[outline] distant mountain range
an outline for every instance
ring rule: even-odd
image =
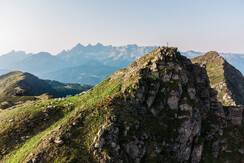
[[[155,46],[138,46],[135,44],[123,46],[113,46],[111,45],[105,46],[100,43],[97,44],[85,46],[78,44],[70,50],[64,50],[56,55],[52,55],[46,52],[42,52],[35,54],[27,54],[22,51],[12,51],[9,53],[0,56],[0,75],[12,71],[17,70],[31,73],[41,78],[46,79],[57,80],[63,82],[74,82],[82,84],[96,85],[107,77],[111,74],[119,69],[126,67],[132,62],[156,48]],[[240,54],[220,53],[226,60],[238,69],[244,74],[244,55]],[[202,52],[189,51],[185,52],[181,53],[189,58],[191,58],[202,55]]]

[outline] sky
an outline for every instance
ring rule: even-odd
[[[137,44],[141,46],[164,45],[168,42],[170,46],[178,47],[180,51],[192,50],[205,52],[212,50],[221,52],[244,53],[244,0],[141,0],[0,0],[0,54],[6,53],[12,50],[22,50],[31,53],[35,53],[44,51],[56,54],[65,49],[70,49],[78,43],[85,45],[90,43],[94,45],[99,42],[105,45],[111,45],[120,46],[130,44]]]

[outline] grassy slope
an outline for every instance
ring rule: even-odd
[[[0,103],[6,101],[14,103],[18,103],[20,101],[34,100],[35,98],[36,97],[32,95],[39,95],[48,91],[45,90],[49,90],[48,85],[43,82],[37,82],[36,77],[34,81],[28,77],[25,76],[32,76],[32,75],[21,73],[23,72],[15,71],[14,71],[7,74],[1,76],[0,81]],[[30,92],[30,95],[22,96],[12,96],[16,94],[17,90],[21,90],[21,89],[18,82],[23,81],[28,83],[33,88],[33,92]],[[33,87],[37,86],[37,88],[35,88]]]
[[[12,72],[6,75],[2,75],[0,78],[0,94],[1,94],[6,91],[6,90],[9,86],[14,84],[18,81],[24,78],[22,77],[24,76],[18,76],[22,73],[21,72],[15,71],[13,72]]]
[[[10,100],[14,100],[13,99],[11,95],[13,95],[16,89],[20,89],[19,88],[17,84],[18,81],[23,80],[24,76],[21,76],[22,73],[18,71],[14,71],[14,72],[9,73],[1,76],[0,81],[0,102],[7,100],[12,101]]]
[[[37,99],[39,95],[46,93],[50,93],[51,94],[55,97],[64,97],[67,95],[74,95],[92,88],[92,86],[75,84],[67,84],[56,82],[60,84],[57,87],[54,82],[54,84],[47,81],[42,80],[33,75],[28,73],[24,73],[17,71],[13,71],[0,77],[0,108],[4,109],[16,104],[19,104],[25,101]],[[16,95],[17,90],[18,91],[23,92],[18,95]]]
[[[24,145],[8,154],[2,161],[9,162],[21,162],[25,160],[29,160],[34,157],[29,155],[32,153],[35,155],[45,155],[46,162],[78,162],[82,160],[84,162],[93,162],[94,160],[93,156],[88,152],[95,136],[105,123],[107,118],[116,115],[122,122],[126,122],[134,124],[138,119],[138,117],[130,113],[123,111],[127,108],[123,105],[124,97],[123,90],[128,90],[133,97],[133,92],[140,77],[137,69],[132,68],[136,63],[132,63],[130,68],[121,70],[114,74],[109,78],[101,83],[88,93],[80,96],[69,98],[74,102],[73,110],[66,114],[54,124],[41,133],[32,138],[24,144]],[[169,141],[171,136],[175,135],[173,130],[178,124],[173,121],[168,119],[169,115],[172,119],[175,113],[169,112],[170,109],[165,108],[165,113],[161,116],[155,119],[150,112],[146,114],[142,121],[145,126],[142,126],[142,130],[144,131],[149,135],[157,135],[163,137]],[[171,129],[170,131],[158,127],[158,123],[166,118]],[[49,140],[54,140],[58,137],[60,137],[66,142],[62,145],[58,145]],[[122,141],[129,141],[133,135],[137,135],[136,131],[128,134]],[[148,60],[152,60],[151,56],[144,56],[139,62],[143,63]],[[171,160],[170,153],[165,149],[166,158],[163,159]],[[128,76],[130,80],[122,81],[124,76]],[[153,144],[149,143],[146,145],[153,148]],[[78,123],[78,127],[73,125],[73,122]],[[135,73],[137,74],[132,78],[129,76]],[[154,159],[149,156],[149,160]],[[155,158],[157,159],[161,160],[162,158]]]
[[[45,146],[45,141],[43,144],[43,139],[49,137],[54,137],[54,135],[50,135],[51,131],[58,131],[57,126],[63,126],[59,133],[66,132],[62,129],[69,128],[73,121],[79,119],[80,115],[85,118],[82,123],[83,123],[85,127],[79,127],[79,130],[72,129],[76,134],[77,138],[73,137],[72,139],[78,147],[69,147],[68,151],[72,151],[72,153],[67,154],[62,154],[58,153],[63,157],[56,157],[61,160],[57,162],[67,161],[67,159],[72,160],[72,156],[75,157],[79,156],[78,152],[79,153],[85,152],[84,157],[79,159],[86,160],[91,160],[87,153],[88,149],[92,142],[95,135],[101,127],[101,126],[109,115],[109,110],[107,109],[111,99],[119,94],[122,84],[122,75],[120,75],[120,71],[124,76],[123,72],[127,69],[123,69],[118,72],[119,75],[114,79],[109,78],[105,80],[99,84],[91,90],[87,91],[87,93],[77,96],[66,98],[65,101],[60,102],[56,102],[53,100],[48,100],[40,102],[36,102],[28,106],[28,108],[21,107],[5,113],[9,117],[1,122],[0,126],[8,124],[10,119],[19,114],[19,110],[21,110],[21,114],[25,117],[31,116],[35,118],[39,118],[41,113],[52,103],[62,114],[56,122],[51,122],[46,125],[43,130],[39,129],[39,132],[36,132],[41,125],[37,125],[35,129],[30,127],[30,130],[36,130],[29,133],[32,133],[32,137],[30,139],[19,144],[18,143],[14,143],[13,147],[7,150],[2,154],[4,154],[3,158],[0,162],[22,162],[28,157],[31,152],[35,151],[37,153],[45,148],[52,148],[50,144]],[[26,123],[24,119],[21,121],[14,121],[11,126],[7,127],[6,130],[1,130],[0,135],[12,132],[14,129],[19,127],[12,127],[15,126],[22,126]],[[125,88],[134,84],[137,79],[132,79],[128,82],[123,84]],[[72,103],[67,112],[67,107],[63,107],[71,102]],[[61,148],[57,149],[53,149],[49,152],[54,153]],[[85,150],[80,151],[80,146],[83,146]],[[5,144],[8,140],[4,142],[1,143]],[[63,146],[62,148],[68,148]]]
[[[85,109],[88,107],[102,100],[107,96],[119,91],[120,89],[120,81],[116,81],[108,82],[109,78],[101,83],[95,88],[91,91],[89,93],[74,97],[67,98],[61,102],[55,102],[54,100],[50,100],[38,102],[33,103],[27,107],[22,107],[10,111],[0,115],[1,117],[0,119],[4,117],[5,120],[0,123],[0,127],[6,126],[5,129],[1,130],[0,135],[4,135],[14,131],[14,129],[18,128],[24,125],[28,118],[22,118],[27,117],[39,118],[42,113],[51,103],[63,113],[56,122],[50,121],[43,130],[39,129],[39,132],[36,132],[41,125],[38,125],[34,128],[29,129],[35,131],[29,131],[34,136],[25,142],[18,144],[14,143],[13,147],[6,151],[11,153],[7,154],[1,162],[21,162],[26,159],[29,153],[33,150],[38,150],[37,146],[41,143],[43,138],[50,134],[50,131],[54,130],[60,125],[69,125],[70,121],[72,121],[72,116],[76,115],[80,110],[85,110],[84,114],[85,114],[89,117],[90,114],[92,114],[93,109]],[[92,140],[90,139],[92,138],[91,134],[95,134],[100,126],[96,126],[103,123],[97,123],[97,121],[102,121],[103,119],[99,113],[96,117],[92,117],[91,119],[87,119],[87,123],[92,126],[90,127],[91,131],[88,131],[88,135],[84,137],[88,144],[90,144]],[[17,114],[21,114],[23,116],[19,116],[11,124],[8,120],[14,118]],[[1,144],[5,144],[11,140],[4,139],[0,138],[1,141],[5,141]],[[70,106],[64,107],[71,102]],[[101,114],[105,116],[103,110]],[[21,121],[17,120],[21,117]]]
[[[223,100],[223,98],[226,93],[230,95],[231,92],[229,92],[226,83],[226,79],[224,66],[225,60],[221,57],[215,52],[209,52],[201,56],[192,59],[190,60],[194,63],[197,63],[205,67],[207,71],[208,76],[210,81],[210,86],[216,90],[218,91],[217,99],[224,105],[232,105],[233,101],[231,98],[229,101],[227,101]],[[220,85],[223,85],[221,88]]]

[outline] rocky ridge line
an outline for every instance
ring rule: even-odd
[[[108,149],[112,149],[112,156],[108,155],[105,159],[113,158],[113,155],[122,160],[121,156],[127,156],[131,162],[139,162],[153,156],[160,155],[163,150],[174,152],[176,160],[185,161],[200,162],[203,148],[203,143],[200,139],[202,135],[201,130],[202,121],[208,118],[207,115],[210,110],[214,110],[220,116],[224,116],[224,111],[221,104],[217,100],[216,96],[217,92],[210,88],[207,74],[205,69],[193,64],[179,53],[176,48],[172,48],[160,47],[147,55],[139,59],[128,67],[123,74],[119,71],[111,76],[111,81],[122,74],[122,84],[123,82],[122,91],[126,98],[126,110],[129,110],[128,114],[136,115],[138,122],[136,123],[131,122],[129,123],[124,120],[118,120],[115,122],[110,122],[101,129],[94,140],[92,151],[100,160],[102,153]],[[142,126],[151,127],[146,124],[141,124],[145,115],[150,111],[154,118],[157,119],[157,125],[166,130],[172,130],[176,134],[171,136],[170,142],[165,138],[143,132]],[[133,135],[128,143],[120,142],[121,137],[125,137],[131,128],[136,130],[140,133]],[[126,83],[131,79],[136,79],[134,83]],[[176,124],[169,124],[169,121],[175,121]],[[120,116],[115,113],[115,118]],[[122,125],[124,130],[120,131]],[[119,136],[120,132],[125,134]],[[149,150],[153,146],[154,150]],[[215,133],[208,133],[210,135]]]

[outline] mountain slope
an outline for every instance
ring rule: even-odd
[[[0,114],[0,128],[0,145],[4,147],[1,151],[1,162],[187,162],[224,162],[228,161],[237,162],[243,162],[243,135],[243,108],[223,108],[221,104],[217,102],[216,91],[210,88],[208,76],[205,69],[193,64],[179,53],[176,48],[160,47],[137,60],[128,67],[118,71],[92,89],[78,96],[61,99],[44,100]]]
[[[63,97],[67,95],[74,95],[82,92],[87,90],[91,88],[91,86],[85,85],[87,86],[82,86],[79,84],[70,84],[60,83],[56,81],[48,81],[42,80],[35,76],[29,73],[25,73],[18,71],[13,71],[11,72],[0,76],[0,108],[4,108],[29,100],[34,100],[38,98],[35,96],[39,96],[45,93],[51,94],[55,97]],[[59,85],[56,84],[58,83]]]
[[[244,74],[244,54],[232,53],[219,53],[220,57],[221,56],[228,62],[236,68],[243,74]],[[190,50],[191,51],[182,52],[181,54],[189,58],[192,58],[200,56],[204,54],[203,52],[198,52]]]
[[[211,87],[218,91],[218,100],[224,105],[244,105],[244,78],[241,72],[231,65],[222,57],[216,52],[211,51],[201,56],[191,59],[192,63],[197,63],[201,66],[206,68],[210,81],[210,83]]]
[[[23,73],[19,71],[14,71],[0,76],[0,102],[6,101],[13,102],[21,101],[23,100],[34,99],[34,96],[38,96],[42,94],[52,92],[52,90],[48,83],[43,80],[41,80],[33,75],[28,73]]]

